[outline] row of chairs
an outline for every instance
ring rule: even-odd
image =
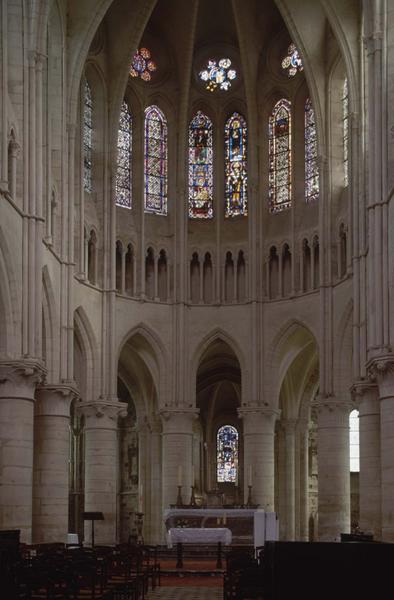
[[[125,544],[114,547],[98,546],[91,548],[75,547],[71,549],[59,544],[45,544],[36,546],[22,546],[20,559],[15,564],[14,572],[17,600],[144,600],[150,585],[153,590],[160,582],[160,565],[157,554],[157,548],[152,546],[133,546]]]
[[[226,569],[224,574],[223,591],[223,600],[243,600],[248,599],[259,600],[263,600],[263,547],[255,549],[234,549],[226,554]]]

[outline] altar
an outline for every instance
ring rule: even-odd
[[[233,545],[253,545],[254,535],[254,520],[255,508],[172,508],[164,511],[164,519],[167,532],[171,529],[178,528],[191,528],[195,529],[224,528],[228,529],[231,533]]]
[[[183,544],[195,544],[202,545],[217,544],[217,561],[216,565],[218,569],[222,568],[222,558],[221,553],[222,545],[231,545],[232,539],[231,531],[227,528],[223,527],[208,528],[198,527],[177,527],[168,529],[167,536],[167,544],[170,549],[175,543],[177,546],[177,561],[176,568],[183,568]]]

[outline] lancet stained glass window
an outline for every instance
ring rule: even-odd
[[[238,445],[239,435],[237,430],[235,427],[228,425],[224,425],[218,429],[217,436],[217,482],[227,482],[236,483],[238,479]]]
[[[116,196],[116,204],[126,208],[131,208],[132,204],[131,174],[132,140],[132,115],[127,103],[124,100],[121,107],[118,132],[117,149],[117,164],[115,190]]]
[[[149,107],[145,110],[145,164],[144,168],[145,182],[145,191],[144,202],[145,212],[154,213],[160,215],[167,215],[167,125],[166,120],[162,112],[158,107],[153,105]]]
[[[85,79],[84,98],[83,131],[84,159],[84,190],[88,192],[92,192],[92,118],[93,108],[91,90],[88,82]]]
[[[292,167],[291,162],[291,105],[289,101],[285,99],[281,99],[276,103],[269,120],[269,208],[271,213],[276,213],[291,207],[291,171]]]
[[[212,218],[213,214],[213,166],[212,121],[203,113],[199,110],[192,120],[189,127],[189,218]]]
[[[348,184],[348,148],[349,126],[349,104],[348,87],[348,83],[347,78],[345,78],[343,86],[342,102],[343,120],[343,157],[344,179],[344,185],[347,186]]]
[[[305,103],[305,198],[306,202],[318,200],[319,196],[319,171],[318,166],[317,143],[315,116],[310,98],[308,98]]]
[[[349,445],[350,455],[350,472],[360,472],[359,455],[359,449],[360,444],[359,439],[359,411],[353,409],[349,416],[349,425],[350,433],[349,431],[350,441]]]
[[[227,122],[225,128],[225,217],[231,217],[239,215],[247,216],[247,126],[244,117],[235,111]]]

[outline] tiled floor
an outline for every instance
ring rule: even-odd
[[[149,593],[146,600],[221,600],[223,597],[223,592],[222,588],[202,587],[204,586],[194,587],[166,587],[162,586]]]

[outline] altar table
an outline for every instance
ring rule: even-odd
[[[191,544],[198,544],[202,545],[211,544],[217,544],[217,568],[222,568],[221,553],[221,548],[222,544],[231,546],[232,536],[230,529],[226,528],[185,528],[177,527],[175,528],[170,528],[167,533],[167,544],[169,548],[172,548],[175,542],[177,545],[177,561],[176,568],[183,568],[182,546],[184,543]]]

